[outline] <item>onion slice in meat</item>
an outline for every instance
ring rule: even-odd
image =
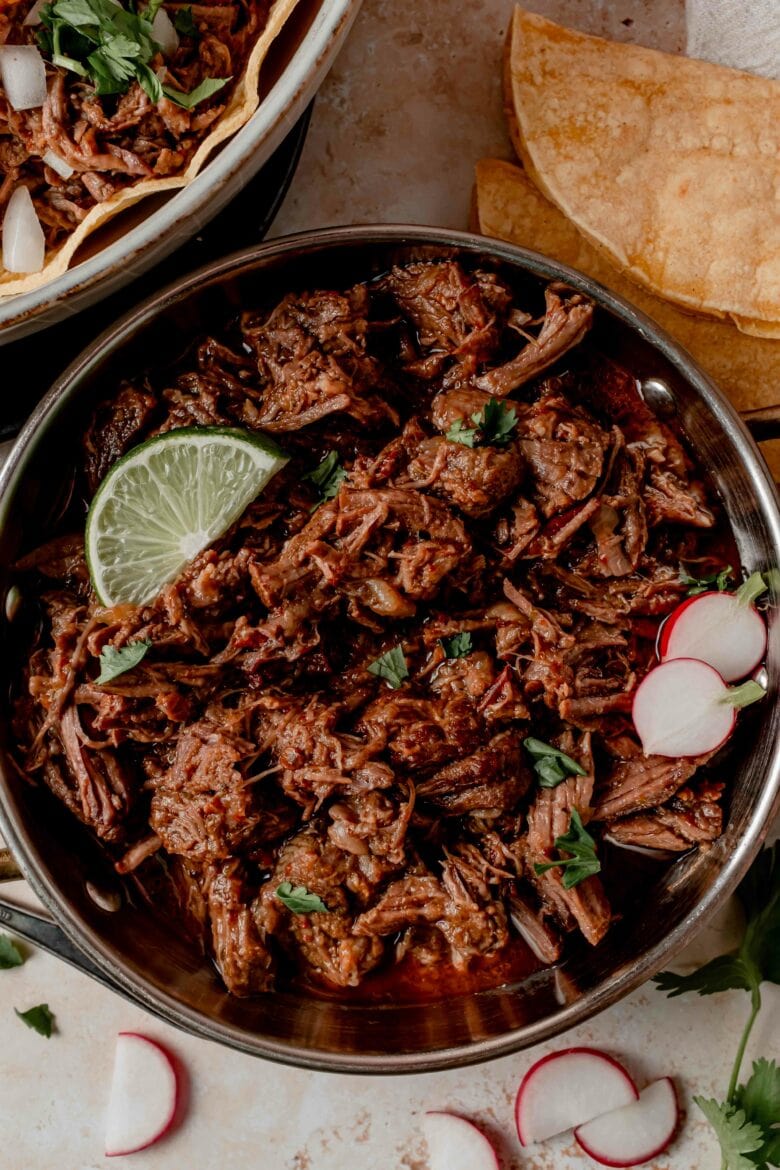
[[[15,273],[31,273],[40,271],[43,267],[45,258],[45,237],[28,188],[22,185],[16,188],[10,198],[4,216],[2,228],[2,264],[7,271]]]
[[[179,36],[167,12],[161,6],[155,14],[152,24],[152,36],[159,46],[164,56],[169,57],[174,54],[179,45]]]
[[[36,0],[24,19],[23,26],[36,26],[41,24],[41,20],[40,13],[42,9],[51,0]]]
[[[47,88],[45,66],[43,59],[37,47],[26,45],[1,45],[0,50],[0,77],[7,100],[15,110],[23,110],[42,106],[47,97]]]
[[[74,174],[74,168],[52,150],[47,149],[42,156],[42,161],[64,179],[68,179]]]

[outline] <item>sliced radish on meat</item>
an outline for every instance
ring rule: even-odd
[[[669,616],[662,629],[659,641],[659,655],[662,661],[680,658],[695,658],[707,663],[717,670],[725,681],[730,682],[746,677],[760,664],[766,653],[767,631],[764,619],[747,598],[758,594],[747,589],[756,578],[760,578],[760,592],[766,589],[761,574],[754,574],[737,593],[706,592],[685,601]]]
[[[610,1167],[628,1167],[644,1163],[665,1151],[673,1139],[679,1123],[679,1110],[675,1088],[670,1078],[664,1078],[652,1083],[642,1090],[637,1101],[605,1114],[575,1129],[574,1136],[581,1147],[593,1160]]]
[[[106,1156],[127,1155],[149,1147],[169,1131],[175,1119],[179,1097],[179,1082],[174,1061],[170,1054],[158,1043],[140,1034],[125,1032],[118,1034],[113,1075],[106,1124]]]
[[[633,720],[645,754],[669,757],[690,757],[714,751],[729,737],[735,725],[737,709],[763,698],[766,692],[759,684],[752,680],[730,689],[716,670],[702,661],[688,658],[675,658],[664,662],[649,672],[636,691],[632,707]]]
[[[428,1147],[430,1170],[499,1170],[499,1162],[492,1144],[477,1127],[464,1118],[452,1113],[431,1111],[423,1115],[422,1128]]]
[[[635,1084],[624,1068],[609,1055],[594,1049],[579,1047],[553,1053],[541,1059],[526,1073],[519,1087],[516,1102],[516,1122],[519,1139],[523,1146],[538,1142],[578,1126],[604,1113],[621,1108],[637,1100],[638,1094]]]

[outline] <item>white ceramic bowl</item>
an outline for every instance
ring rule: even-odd
[[[43,287],[21,295],[0,299],[0,346],[47,327],[91,305],[143,273],[203,228],[253,177],[294,125],[325,77],[360,8],[360,0],[301,0],[300,11],[291,18],[294,23],[310,14],[310,22],[280,74],[248,123],[224,146],[195,179],[136,222],[122,216],[114,223],[128,222],[127,231]]]

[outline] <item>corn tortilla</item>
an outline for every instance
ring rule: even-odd
[[[253,48],[242,76],[232,92],[227,106],[209,134],[203,140],[181,174],[154,179],[147,179],[118,191],[107,200],[93,207],[60,247],[51,250],[41,271],[23,276],[7,272],[0,263],[0,296],[19,295],[41,287],[67,270],[76,251],[88,236],[119,213],[147,196],[184,187],[199,173],[215,148],[245,125],[259,104],[259,78],[261,66],[272,44],[299,0],[275,0],[269,12],[268,20]]]
[[[743,335],[730,323],[692,315],[636,286],[578,231],[574,224],[544,197],[519,167],[505,161],[486,159],[477,163],[473,210],[473,227],[483,234],[533,249],[579,270],[634,303],[679,341],[709,374],[740,411],[754,410],[777,404],[780,399],[780,342]],[[780,441],[762,445],[762,450],[776,478],[780,478]]]
[[[679,305],[717,317],[730,317],[741,330],[763,337],[780,337],[780,83],[693,59],[608,41],[573,31],[516,8],[510,32],[505,77],[513,141],[530,176],[554,204],[631,279]]]

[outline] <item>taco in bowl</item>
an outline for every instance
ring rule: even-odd
[[[258,80],[261,62],[298,0],[212,0],[190,4],[179,0],[15,0],[0,0],[0,215],[3,221],[0,260],[0,297],[30,291],[66,271],[81,243],[102,224],[143,197],[184,186],[199,172],[216,146],[245,125],[258,105]]]

